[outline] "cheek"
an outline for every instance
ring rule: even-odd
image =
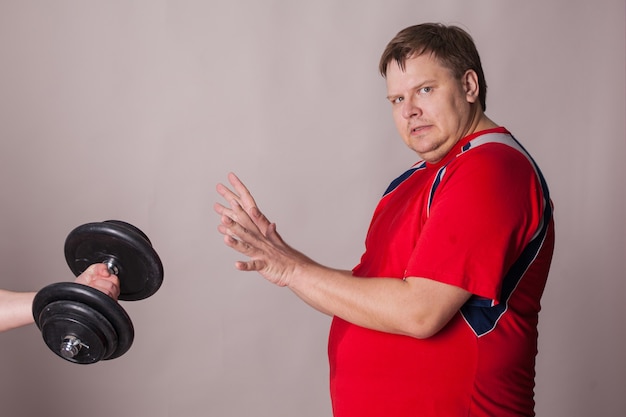
[[[451,123],[454,124],[453,120],[457,118],[461,109],[452,102],[443,102],[429,108],[428,117],[434,122],[442,128],[450,125]]]

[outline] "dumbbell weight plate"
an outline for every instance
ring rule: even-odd
[[[65,255],[68,266],[77,277],[92,264],[101,263],[113,260],[118,269],[116,274],[120,281],[120,300],[133,301],[144,299],[155,293],[161,285],[163,280],[163,268],[160,258],[153,248],[149,239],[141,230],[130,224],[119,220],[110,220],[102,222],[88,223],[74,229],[68,236],[65,243]]]
[[[41,331],[45,342],[52,351],[62,358],[75,363],[88,364],[103,360],[113,359],[122,355],[131,347],[134,337],[134,329],[131,320],[123,308],[113,299],[96,289],[81,284],[66,282],[47,285],[37,293],[33,302],[33,316],[38,327]],[[82,343],[81,347],[76,355],[72,357],[65,356],[61,348],[64,340],[67,336],[78,338]]]

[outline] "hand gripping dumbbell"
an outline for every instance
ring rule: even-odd
[[[74,363],[87,364],[116,358],[126,353],[131,346],[134,338],[134,327],[127,313],[115,300],[95,288],[72,282],[61,282],[46,286],[36,294],[33,304],[33,316],[47,346],[60,357]],[[119,300],[132,301],[144,299],[154,294],[163,282],[163,266],[148,237],[136,227],[123,221],[109,220],[104,222],[88,223],[77,227],[67,236],[64,247],[66,260],[72,272],[78,276],[92,264],[103,263],[107,265],[109,272],[118,276],[120,284]]]

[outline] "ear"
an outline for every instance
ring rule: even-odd
[[[462,86],[465,92],[466,98],[469,103],[474,103],[478,100],[479,94],[479,89],[478,76],[474,70],[467,70],[461,79]]]

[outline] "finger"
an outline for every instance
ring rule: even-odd
[[[119,285],[115,282],[111,280],[107,279],[98,279],[91,282],[90,286],[102,292],[107,295],[116,300],[119,297],[120,291]]]
[[[229,202],[236,201],[247,211],[256,205],[255,201],[247,187],[243,183],[233,172],[228,174],[228,179],[235,190],[235,193],[223,184],[217,184],[216,190],[221,196]]]
[[[224,198],[224,200],[230,203],[233,201],[239,201],[239,196],[232,191],[227,187],[220,183],[218,183],[216,187],[216,191]]]
[[[253,221],[250,214],[242,205],[241,201],[238,196],[237,196],[221,184],[218,184],[218,189],[220,189],[230,206],[229,208],[219,203],[214,203],[214,210],[219,214],[223,216],[229,217],[235,221],[240,222],[247,222],[252,223]]]
[[[221,216],[220,220],[224,226],[229,227],[235,222],[244,221],[248,218],[248,222],[252,223],[247,214],[242,210],[239,205],[235,204],[234,207],[239,207],[240,209],[239,214],[235,213],[233,209],[226,207],[218,203],[214,203],[214,210]]]
[[[102,263],[97,263],[99,264],[94,264],[90,266],[90,275],[91,279],[106,278],[110,277],[112,276],[111,272],[106,264]]]
[[[242,239],[235,235],[228,233],[226,233],[224,239],[225,244],[240,253],[246,255],[250,257],[254,257],[259,251],[257,246],[248,242],[248,241]]]
[[[241,180],[232,172],[228,174],[228,179],[231,184],[234,188],[241,200],[241,204],[244,208],[247,211],[254,207],[256,207],[256,203],[249,190]]]
[[[258,226],[251,216],[236,200],[231,203],[231,208],[224,210],[225,221],[228,221],[228,217],[234,222],[239,224],[243,228],[251,231],[260,232],[260,230]]]
[[[240,270],[241,271],[261,271],[265,266],[265,262],[260,260],[256,260],[244,261],[237,261],[235,264],[236,269]]]
[[[276,226],[277,228],[276,223],[269,223],[267,229],[266,235],[269,241],[275,245],[282,246],[280,245],[285,245],[284,241],[280,235],[277,231]]]
[[[257,226],[263,234],[267,236],[268,228],[271,223],[263,213],[257,207],[253,207],[250,211],[249,215],[250,215],[253,221]]]
[[[224,186],[220,184],[220,191],[224,197],[229,201],[232,206],[235,202],[243,208],[243,209],[257,226],[262,233],[265,234],[268,226],[270,223],[266,216],[259,209],[255,200],[252,196],[249,190],[241,180],[235,174],[231,172],[228,176],[229,181],[237,193],[234,193]]]
[[[215,212],[218,214],[223,215],[227,209],[226,207],[219,203],[215,203],[213,207]]]
[[[229,215],[225,213],[221,218],[221,224],[219,224],[217,228],[220,233],[228,237],[238,240],[245,238],[245,234],[248,233],[248,229],[241,225],[230,216],[234,216],[233,214]],[[254,227],[254,225],[251,226]]]
[[[102,281],[107,281],[111,283],[116,286],[120,286],[120,282],[118,276],[109,272],[108,271],[108,276],[102,276],[97,280]]]
[[[86,280],[90,280],[96,275],[98,275],[98,272],[102,264],[92,264],[84,271],[79,275],[83,275]]]
[[[87,285],[89,285],[92,281],[96,279],[100,276],[108,276],[109,273],[105,265],[100,263],[101,264],[92,264],[84,271],[76,277],[75,282],[81,283]]]
[[[117,299],[120,293],[120,289],[119,278],[115,275],[111,273],[106,265],[101,263],[91,265],[75,279],[75,282],[81,284],[86,285],[99,290],[113,298]]]
[[[255,206],[254,206],[249,209],[242,207],[239,201],[233,201],[230,210],[221,209],[222,213],[227,216],[247,227],[250,228],[254,225],[262,235],[265,235],[268,227],[270,223],[266,216]]]

